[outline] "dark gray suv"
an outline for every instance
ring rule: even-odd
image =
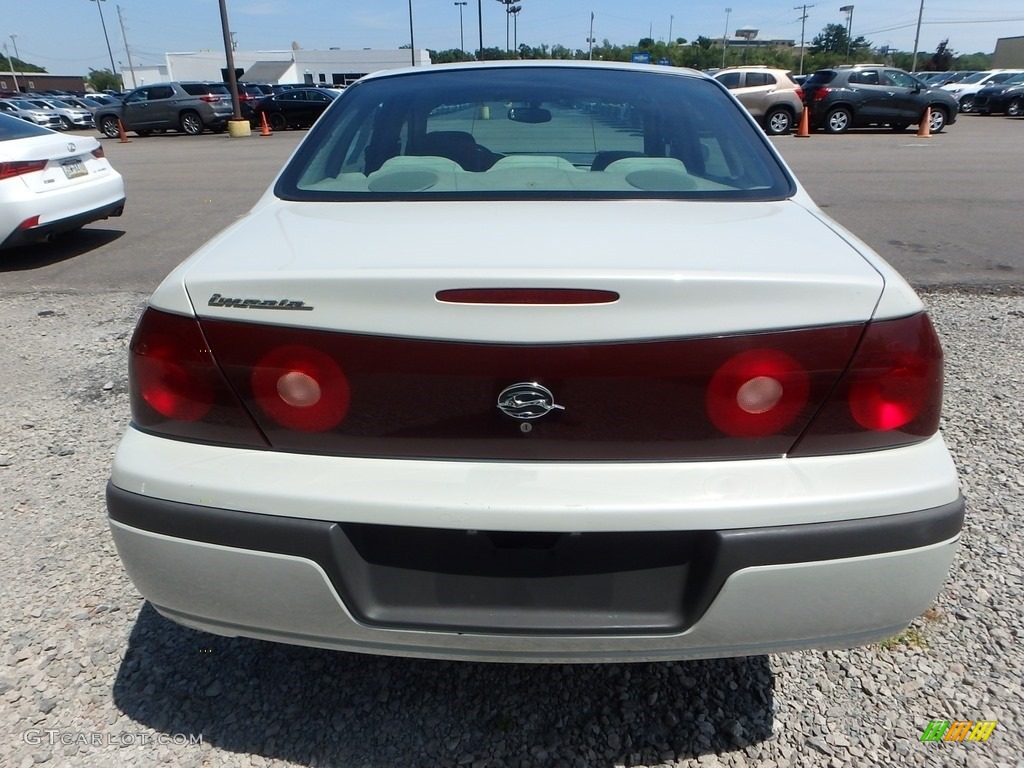
[[[930,129],[932,133],[941,132],[947,125],[955,122],[960,107],[954,97],[943,89],[930,87],[905,71],[888,66],[863,64],[822,69],[815,72],[803,83],[803,100],[810,113],[810,127],[833,133],[842,133],[850,128],[874,125],[886,125],[898,131],[920,123],[930,106]]]
[[[149,85],[134,89],[125,96],[123,102],[96,110],[95,124],[103,134],[111,138],[119,136],[118,120],[122,121],[125,131],[132,131],[140,136],[149,136],[153,131],[177,130],[190,135],[197,135],[208,129],[218,133],[224,131],[233,115],[233,108],[228,87],[222,83],[184,82],[169,82]]]

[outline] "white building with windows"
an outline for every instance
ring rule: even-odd
[[[271,51],[234,51],[233,56],[236,69],[242,71],[239,79],[246,82],[265,83],[304,83],[308,85],[346,85],[367,74],[380,70],[407,67],[414,64],[411,49],[385,50],[366,49],[362,50],[288,50]],[[165,66],[137,67],[133,70],[126,67],[123,74],[126,87],[132,87],[133,78],[137,86],[159,82],[196,80],[201,81],[221,81],[226,79],[226,65],[224,51],[217,49],[189,52],[174,52],[165,54]],[[426,49],[418,49],[415,56],[415,66],[427,66],[431,64],[429,53]]]

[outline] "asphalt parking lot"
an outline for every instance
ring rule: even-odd
[[[884,131],[773,140],[818,202],[920,285],[946,352],[946,397],[941,429],[958,466],[969,513],[958,558],[932,609],[892,642],[862,648],[680,663],[593,665],[495,665],[365,656],[206,635],[163,620],[136,592],[116,555],[105,518],[103,491],[113,452],[128,419],[126,345],[147,294],[181,259],[252,205],[305,132],[239,139],[171,135],[103,144],[129,185],[126,216],[87,227],[80,237],[45,248],[0,253],[0,538],[6,547],[0,561],[0,766],[323,766],[393,768],[565,766],[573,768],[752,766],[990,766],[1020,768],[1024,745],[1023,653],[1024,467],[1024,290],[1024,226],[1020,212],[1023,121],[965,116],[945,134],[926,140]],[[986,743],[922,743],[919,736],[934,719],[998,722]],[[759,243],[768,257],[785,243]]]
[[[820,206],[892,262],[914,285],[1013,286],[1024,280],[1024,220],[1020,213],[1024,175],[1024,157],[1019,150],[1024,134],[1024,119],[964,115],[945,132],[926,140],[885,130],[860,130],[837,136],[817,133],[808,138],[782,137],[771,139]],[[182,259],[253,205],[306,132],[288,130],[265,138],[256,131],[248,138],[229,138],[226,134],[192,137],[173,133],[133,139],[127,145],[105,137],[102,143],[112,163],[126,178],[128,198],[125,216],[88,226],[80,237],[42,249],[29,248],[0,254],[0,292],[40,289],[81,292],[104,291],[112,287],[149,292]],[[769,254],[787,242],[750,243]]]

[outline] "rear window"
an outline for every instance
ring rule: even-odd
[[[45,128],[40,127],[21,119],[2,114],[0,114],[0,141],[12,140],[43,135],[52,135],[53,132]]]
[[[837,73],[833,70],[819,70],[810,75],[804,83],[805,86],[822,85],[829,83],[835,78]]]
[[[199,96],[211,94],[224,95],[231,95],[227,85],[219,84],[190,83],[181,85],[182,89],[187,93],[194,96]]]
[[[282,174],[274,190],[280,198],[300,200],[664,198],[697,199],[781,199],[792,194],[793,183],[770,150],[764,136],[715,82],[707,79],[637,70],[570,67],[455,68],[364,80],[348,88],[312,130]]]

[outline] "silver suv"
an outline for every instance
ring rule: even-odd
[[[233,108],[228,87],[222,83],[184,82],[169,82],[144,86],[129,92],[121,103],[98,109],[95,115],[95,124],[104,135],[113,138],[119,135],[118,120],[122,122],[125,130],[144,137],[156,131],[177,130],[190,135],[198,135],[208,128],[214,132],[223,132],[233,115]]]
[[[753,66],[723,68],[712,76],[727,87],[762,126],[768,135],[779,135],[789,133],[803,108],[801,88],[787,70]]]

